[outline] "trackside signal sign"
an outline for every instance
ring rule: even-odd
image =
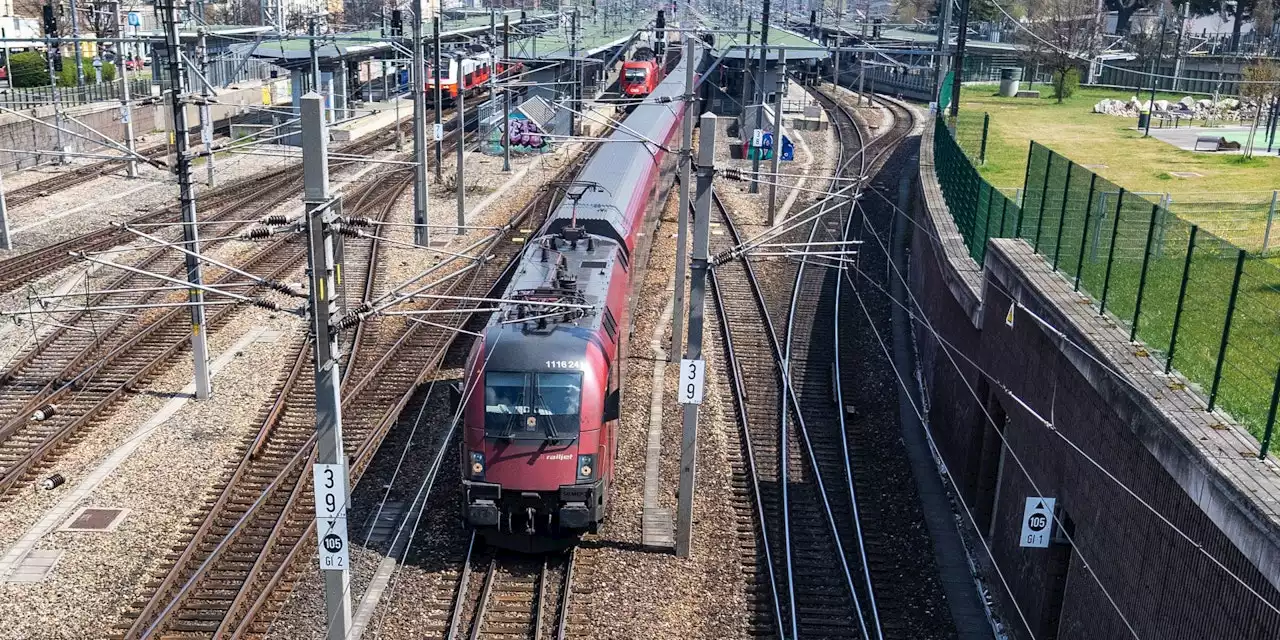
[[[1020,541],[1020,547],[1047,548],[1052,537],[1054,507],[1056,500],[1052,498],[1038,497],[1027,497],[1025,504]]]

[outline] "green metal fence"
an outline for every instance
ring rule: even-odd
[[[1022,237],[1077,289],[1093,297],[1098,312],[1113,317],[1168,373],[1175,367],[1208,396],[1210,409],[1221,406],[1262,441],[1259,457],[1267,456],[1280,402],[1280,267],[1174,215],[1160,205],[1128,191],[1036,142],[1030,145],[1022,207],[1018,207],[981,179],[972,163],[939,118],[935,138],[935,163],[945,199],[974,259],[982,265],[989,237]]]
[[[945,201],[964,239],[970,255],[979,264],[983,263],[988,238],[1014,236],[1022,214],[1017,202],[1008,197],[982,178],[963,148],[959,145],[941,117],[935,120],[935,165]]]

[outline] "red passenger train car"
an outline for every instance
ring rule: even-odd
[[[489,79],[492,73],[497,73],[499,77],[520,71],[521,65],[497,62],[489,52],[472,52],[461,58],[452,58],[442,61],[440,72],[440,81],[442,97],[448,100],[455,100],[461,90],[468,97],[478,92]],[[425,86],[429,96],[433,94],[435,87],[435,75],[434,68],[429,62],[426,68],[426,79]]]
[[[652,143],[673,147],[686,106],[678,100],[669,104],[640,104],[589,160],[546,225],[529,242],[503,295],[504,301],[477,339],[468,360],[462,389],[464,432],[461,455],[464,521],[489,543],[532,552],[573,542],[581,532],[594,531],[605,518],[614,471],[622,387],[620,363],[626,352],[632,319],[631,296],[646,257],[648,238],[675,178],[675,156]],[[683,92],[682,71],[675,82],[659,84],[654,95],[676,97]]]

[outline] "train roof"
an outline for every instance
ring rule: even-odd
[[[685,64],[700,64],[700,58],[696,61],[682,60],[642,103],[636,106],[595,153],[576,178],[577,182],[598,184],[602,189],[587,192],[577,203],[576,216],[590,232],[614,237],[629,254],[631,249],[626,243],[626,234],[638,221],[628,217],[629,212],[620,210],[617,203],[646,199],[648,195],[639,192],[645,185],[648,171],[665,151],[658,145],[665,142],[679,121],[679,115],[684,106],[681,102],[659,102],[664,99],[676,100],[683,95]],[[562,201],[552,217],[551,231],[563,227],[574,214],[573,202]],[[637,210],[642,214],[643,208],[633,208],[632,215]]]
[[[557,313],[556,317],[518,321],[518,303],[503,303],[501,312],[493,315],[486,329],[489,362],[486,367],[499,370],[538,369],[546,359],[577,360],[584,356],[587,341],[598,331],[609,289],[610,279],[620,254],[618,243],[606,237],[590,236],[578,241],[575,249],[568,241],[544,235],[532,242],[522,255],[520,265],[504,293],[504,299],[524,299],[547,300],[559,297],[565,302],[589,306],[589,311],[568,314],[569,320]],[[547,314],[546,307],[526,305],[523,317],[534,318]],[[573,276],[572,287],[560,287],[559,276]],[[529,338],[539,339],[537,350],[529,350]],[[557,244],[558,250],[548,248],[551,243]]]

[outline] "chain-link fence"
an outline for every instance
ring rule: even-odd
[[[1094,300],[1100,314],[1109,314],[1170,371],[1175,367],[1209,396],[1210,409],[1221,406],[1262,440],[1259,456],[1267,455],[1280,401],[1280,268],[1263,257],[1174,215],[1163,203],[1132,193],[1037,143],[1031,142],[1022,206],[983,180],[965,151],[939,117],[935,122],[935,166],[945,199],[973,259],[982,265],[988,238],[1019,237],[1031,244],[1037,253]]]

